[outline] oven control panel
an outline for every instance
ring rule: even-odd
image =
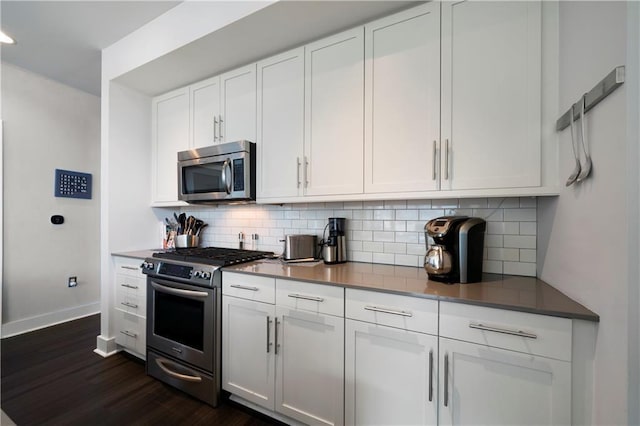
[[[209,287],[213,286],[213,278],[215,270],[219,267],[207,265],[176,261],[167,261],[155,259],[146,259],[141,266],[143,274],[153,277],[171,279],[182,282],[196,285]]]

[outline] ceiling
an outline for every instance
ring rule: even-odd
[[[393,0],[317,1],[310,0],[298,1],[280,1],[119,77],[118,82],[150,95],[156,95],[306,43],[416,4],[414,1]],[[1,50],[2,60],[95,95],[100,96],[101,50],[117,41],[180,3],[176,1],[49,1],[0,0],[1,29],[17,41],[16,45],[3,45]]]
[[[176,1],[14,1],[1,0],[0,7],[1,29],[17,41],[16,45],[2,45],[1,54],[2,60],[76,88],[100,96],[101,49],[105,48],[180,3]]]

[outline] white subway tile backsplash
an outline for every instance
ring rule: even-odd
[[[536,209],[532,208],[528,209],[519,208],[517,209],[504,209],[504,222],[510,222],[514,221],[517,222],[536,222]]]
[[[247,236],[255,232],[260,235],[256,248],[280,253],[284,247],[280,241],[286,234],[300,233],[316,235],[321,238],[329,217],[347,217],[346,229],[348,256],[351,261],[380,263],[421,267],[426,251],[424,240],[424,226],[427,221],[446,214],[470,215],[484,218],[487,222],[487,231],[485,236],[484,271],[491,273],[505,273],[534,276],[536,272],[536,238],[537,230],[536,215],[537,203],[535,198],[528,197],[514,198],[378,201],[370,201],[267,205],[195,207],[181,210],[204,220],[209,224],[201,238],[203,245],[238,248],[238,233],[242,232]]]
[[[504,247],[513,248],[536,249],[536,236],[524,236],[504,235]]]

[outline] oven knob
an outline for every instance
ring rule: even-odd
[[[196,278],[200,278],[202,276],[202,272],[201,271],[197,271],[192,275]]]
[[[203,271],[201,275],[203,279],[210,279],[211,275],[211,273],[209,272]]]

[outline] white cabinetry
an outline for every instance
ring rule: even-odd
[[[116,332],[115,339],[117,344],[126,350],[141,358],[145,358],[146,350],[146,280],[140,269],[141,260],[123,257],[113,257],[115,264],[115,296],[114,313]]]
[[[346,289],[345,399],[345,423],[350,425],[393,424],[420,425],[437,425],[437,419],[438,301],[429,300],[357,290]]]
[[[437,190],[439,186],[438,168],[437,164],[440,140],[440,2],[432,2],[365,25],[365,193],[375,193]]]
[[[363,68],[364,52],[364,31],[361,27],[320,40],[305,47],[305,140],[304,144],[305,160],[305,195],[361,194],[363,190],[363,182],[364,72]]]
[[[177,152],[189,149],[189,93],[188,88],[182,88],[152,99],[152,160],[151,164],[152,174],[151,182],[152,186],[152,205],[156,206],[185,204],[178,201],[177,178]]]
[[[206,80],[190,86],[191,148],[197,148],[227,142],[242,140],[256,141],[256,63],[252,64]]]
[[[495,188],[534,187],[541,184],[541,2],[442,2],[442,140],[441,188],[445,190],[461,190]]]
[[[258,125],[257,141],[258,157],[258,180],[257,197],[259,201],[271,198],[296,197],[302,194],[302,173],[304,130],[304,48],[298,48],[257,63],[257,103]]]
[[[440,396],[439,425],[571,425],[571,320],[443,302],[440,302],[440,352],[439,371],[440,377],[439,392]]]
[[[223,388],[255,404],[308,424],[343,425],[344,341],[344,289],[336,287],[225,272],[223,278]]]

